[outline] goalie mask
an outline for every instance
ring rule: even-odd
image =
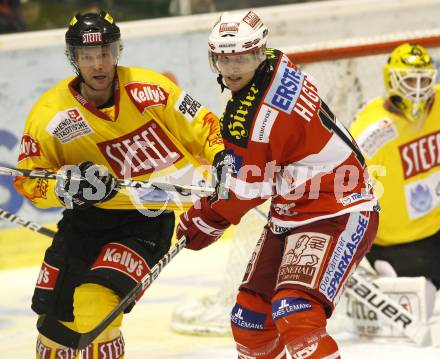
[[[212,71],[220,75],[225,79],[228,86],[234,91],[231,85],[246,85],[252,78],[256,70],[266,58],[266,46],[268,30],[259,17],[252,11],[248,11],[235,13],[223,13],[212,29],[208,42],[209,48],[209,60]]]
[[[405,117],[407,119],[412,122],[425,119],[429,112],[434,98],[434,88],[437,71],[431,57],[425,49],[421,46],[406,43],[397,47],[392,53],[387,64],[384,68],[384,77],[386,92],[392,103]]]
[[[122,46],[120,40],[120,30],[109,13],[102,11],[98,13],[89,13],[82,15],[78,14],[73,17],[69,25],[69,27],[65,35],[66,49],[66,54],[75,71],[79,74],[79,60],[83,66],[91,66],[97,62],[95,61],[110,62],[114,65],[117,64]],[[81,55],[81,60],[78,59]]]

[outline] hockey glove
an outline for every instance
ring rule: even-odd
[[[176,230],[176,236],[179,239],[185,236],[188,240],[186,248],[193,250],[199,250],[204,248],[216,241],[230,225],[225,219],[211,208],[206,197],[198,201],[186,212],[181,215],[179,223]]]
[[[69,165],[63,166],[59,172],[62,178],[58,178],[56,183],[55,192],[57,196],[67,209],[86,209],[91,207],[96,204],[106,201],[112,198],[116,195],[118,189],[116,185],[116,180],[108,171],[104,166],[99,166],[91,162],[87,161],[76,165]]]

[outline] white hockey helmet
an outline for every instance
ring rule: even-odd
[[[248,54],[253,54],[255,57],[255,61],[253,61],[251,71],[256,69],[266,58],[265,52],[268,32],[268,28],[263,23],[259,17],[252,10],[240,11],[242,12],[230,13],[226,12],[222,14],[214,26],[209,37],[208,43],[209,47],[209,59],[212,70],[216,73],[221,73],[218,63],[219,56],[230,56]]]

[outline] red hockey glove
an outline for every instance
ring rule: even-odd
[[[186,212],[181,215],[179,223],[176,230],[176,235],[179,240],[185,235],[188,241],[186,248],[193,250],[199,250],[204,248],[216,241],[230,225],[224,218],[213,210],[208,203],[206,197],[198,201]]]

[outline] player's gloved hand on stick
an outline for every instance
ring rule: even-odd
[[[108,170],[105,166],[99,166],[89,161],[85,161],[77,165],[67,165],[62,167],[58,172],[62,178],[58,178],[56,183],[55,192],[57,196],[67,209],[86,209],[96,204],[101,203],[110,199],[116,195],[118,189],[116,185],[116,179]]]
[[[186,248],[193,250],[199,250],[204,248],[216,241],[231,224],[223,218],[223,217],[212,209],[209,204],[206,197],[204,197],[196,202],[189,210],[180,216],[180,221],[177,227],[176,234],[178,240],[184,236],[188,239],[188,241]]]

